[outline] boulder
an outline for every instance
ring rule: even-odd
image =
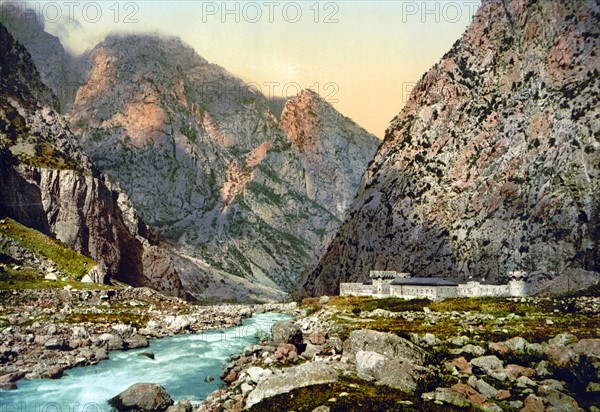
[[[386,385],[400,390],[407,393],[414,393],[416,389],[430,377],[431,373],[429,369],[414,363],[404,358],[395,358],[391,359],[381,354],[371,351],[359,351],[355,356],[358,375],[361,378],[368,380],[376,380],[378,384]]]
[[[133,385],[118,395],[108,400],[108,404],[119,411],[133,411],[156,412],[166,411],[169,406],[173,405],[173,400],[163,387],[157,384],[143,383],[138,383]]]
[[[570,369],[575,364],[579,361],[578,357],[572,349],[568,348],[564,345],[560,344],[550,344],[545,347],[544,351],[547,356],[549,364],[555,369]]]
[[[505,372],[507,376],[510,380],[515,380],[521,376],[525,376],[529,378],[533,377],[536,373],[535,369],[529,368],[514,364],[510,364],[505,367]]]
[[[190,401],[186,400],[181,400],[176,404],[168,407],[166,411],[169,412],[192,412],[193,408],[193,407]]]
[[[168,327],[169,330],[175,333],[179,333],[190,328],[191,325],[193,320],[190,316],[186,315],[180,315],[175,317]]]
[[[600,357],[600,339],[582,339],[577,342],[568,346],[572,351],[579,355],[592,356]]]
[[[319,304],[323,305],[327,304],[330,300],[330,297],[326,295],[324,295],[319,298]]]
[[[246,372],[249,378],[252,383],[258,383],[261,379],[261,378],[272,375],[272,371],[268,369],[264,369],[260,367],[254,366],[252,366],[246,370]]]
[[[504,341],[504,345],[510,349],[512,351],[517,353],[521,353],[525,351],[525,348],[528,343],[524,338],[520,337],[514,337],[505,342]]]
[[[52,337],[46,341],[44,345],[45,349],[52,350],[63,350],[67,349],[67,346],[64,339],[60,337]]]
[[[491,399],[496,397],[499,391],[491,385],[482,379],[477,379],[475,376],[471,376],[466,383],[486,398]]]
[[[264,399],[277,395],[289,392],[297,388],[335,382],[338,378],[338,373],[330,366],[321,362],[309,362],[286,369],[280,374],[274,374],[259,382],[255,388],[249,394],[245,405],[249,408]]]
[[[582,410],[575,399],[557,390],[551,389],[545,396],[548,401],[552,406],[551,410],[558,411],[564,411],[583,412],[583,408]]]
[[[277,360],[284,364],[287,364],[296,361],[298,357],[298,354],[296,348],[297,347],[290,343],[281,343],[274,352],[273,357]]]
[[[569,345],[569,344],[577,342],[578,338],[574,335],[569,333],[562,333],[557,335],[553,338],[548,341],[549,346],[550,345]]]
[[[81,278],[80,282],[85,283],[94,283],[93,279],[87,274]]]
[[[524,401],[524,406],[522,410],[524,412],[542,412],[546,411],[549,404],[548,400],[542,397],[537,396],[530,394]]]
[[[506,380],[507,377],[503,367],[503,362],[494,355],[490,355],[472,359],[471,362],[473,373],[477,375],[486,375],[498,380],[502,381]]]
[[[471,344],[468,344],[463,347],[462,348],[462,353],[476,357],[479,357],[484,355],[485,353],[485,349],[480,346]]]
[[[101,335],[98,338],[101,343],[106,343],[108,350],[123,350],[125,347],[125,343],[123,339],[119,336],[115,334],[105,333]]]
[[[311,344],[316,345],[322,345],[326,343],[328,338],[326,332],[316,332],[311,334],[308,338],[308,340]]]
[[[25,377],[26,373],[24,372],[12,372],[14,373],[10,373],[0,376],[0,385],[6,385],[15,386],[10,388],[11,389],[16,389],[16,385],[11,385],[15,382]]]
[[[487,401],[485,397],[466,384],[459,383],[449,388],[438,388],[433,392],[423,394],[422,397],[427,400],[433,400],[440,403],[445,403],[462,408],[475,407],[479,410],[494,412],[502,412],[501,408],[493,403]]]
[[[321,345],[315,345],[310,342],[306,344],[306,347],[303,353],[302,352],[302,357],[308,360],[313,360],[314,356],[322,352],[323,350],[323,346]]]
[[[132,336],[125,340],[128,349],[144,348],[149,346],[149,343],[147,339],[143,336],[137,335],[137,334]]]
[[[403,358],[420,365],[424,364],[428,356],[427,352],[411,342],[394,334],[381,332],[370,330],[358,330],[350,333],[343,346],[344,358],[351,361],[355,359],[356,354],[360,351],[366,351],[375,352],[385,356],[389,359]]]
[[[47,373],[46,373],[42,376],[51,379],[58,379],[62,377],[64,372],[62,368],[58,366],[53,366],[48,369]]]
[[[271,332],[271,339],[276,346],[282,343],[289,343],[294,345],[299,346],[303,344],[303,336],[302,332],[292,319],[289,321],[279,321],[272,325]]]

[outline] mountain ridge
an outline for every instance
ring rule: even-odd
[[[151,226],[172,245],[183,275],[197,297],[211,295],[211,275],[231,273],[229,281],[233,286],[240,278],[268,288],[291,291],[314,253],[339,223],[370,157],[375,153],[379,140],[342,116],[313,92],[304,91],[297,99],[310,95],[320,113],[315,113],[320,123],[328,126],[321,131],[314,150],[309,153],[298,150],[291,141],[285,126],[300,118],[299,110],[292,111],[293,99],[287,100],[282,111],[291,122],[284,124],[274,115],[266,98],[221,67],[207,62],[178,38],[147,35],[108,36],[85,56],[84,82],[77,92],[69,113],[71,125],[82,138],[81,143],[85,150],[113,180],[118,181]],[[319,165],[328,166],[323,174],[313,173]]]

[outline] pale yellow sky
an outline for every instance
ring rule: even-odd
[[[450,49],[466,28],[479,4],[479,0],[361,1],[156,1],[59,2],[28,2],[45,18],[46,30],[60,37],[65,47],[79,54],[92,47],[111,32],[151,32],[179,36],[209,62],[218,64],[245,81],[259,86],[266,96],[288,97],[295,95],[299,88],[312,88],[344,114],[378,137],[382,137],[391,119],[400,111],[413,84]]]

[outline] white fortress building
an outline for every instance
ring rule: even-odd
[[[438,299],[462,297],[522,297],[527,296],[527,283],[525,279],[525,272],[510,272],[508,284],[499,284],[483,280],[463,279],[456,277],[412,277],[407,273],[401,273],[394,271],[370,271],[370,281],[362,283],[340,283],[340,296],[395,297],[409,299],[419,298]]]

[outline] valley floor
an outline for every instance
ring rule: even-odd
[[[53,287],[28,290],[0,289],[0,389],[14,389],[20,379],[60,378],[65,369],[99,362],[108,357],[108,351],[148,346],[148,339],[238,325],[243,318],[262,311],[288,312],[297,319],[274,324],[271,339],[233,356],[221,375],[223,387],[209,396],[195,412],[249,411],[344,411],[451,410],[521,411],[581,410],[595,412],[600,401],[600,297],[597,290],[558,298],[465,298],[440,301],[335,297],[305,299],[302,304],[240,305],[191,305],[180,299],[165,296],[146,288],[94,288],[88,284],[89,290]]]

